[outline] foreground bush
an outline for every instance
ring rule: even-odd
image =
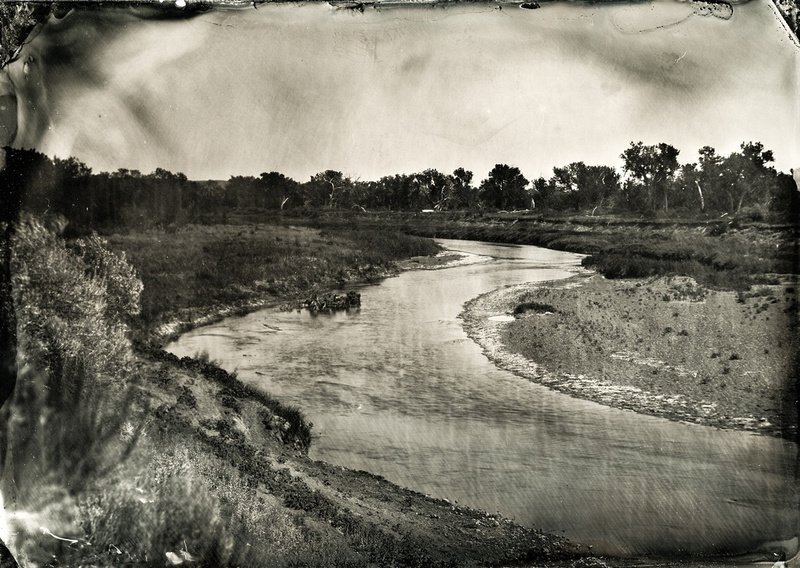
[[[13,292],[18,326],[18,357],[20,368],[16,390],[11,401],[11,421],[0,426],[6,430],[9,447],[4,473],[6,485],[14,488],[16,498],[24,499],[43,479],[52,476],[72,490],[78,490],[85,480],[103,469],[104,464],[116,464],[129,450],[130,443],[116,448],[116,455],[106,455],[128,417],[135,379],[125,319],[137,315],[142,286],[124,258],[108,251],[100,239],[93,238],[78,242],[74,248],[68,248],[55,230],[32,218],[26,218],[19,222],[12,245]]]
[[[109,252],[102,240],[94,237],[76,242],[71,248],[57,233],[62,224],[55,222],[49,226],[28,216],[17,224],[12,243],[12,283],[17,322],[17,359],[19,364],[16,385],[0,427],[3,441],[2,494],[9,511],[24,510],[20,515],[28,520],[17,533],[13,547],[20,551],[41,532],[32,520],[40,517],[48,527],[64,524],[50,511],[57,502],[67,511],[72,498],[88,484],[128,457],[140,434],[143,421],[134,409],[136,375],[125,320],[137,315],[142,285],[123,257]]]

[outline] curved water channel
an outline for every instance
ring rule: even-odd
[[[400,485],[510,517],[520,523],[567,536],[604,554],[627,555],[753,551],[766,541],[789,540],[797,533],[798,517],[794,478],[797,445],[777,439],[674,422],[611,408],[559,394],[495,367],[465,334],[457,317],[467,300],[501,286],[569,277],[577,268],[581,256],[535,247],[441,240],[450,249],[487,257],[484,262],[438,270],[407,272],[376,285],[362,288],[362,310],[325,317],[268,309],[191,331],[167,348],[179,356],[205,351],[242,380],[302,408],[315,426],[311,457],[376,473]]]

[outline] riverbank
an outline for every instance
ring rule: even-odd
[[[311,440],[307,433],[282,416],[282,408],[271,405],[269,396],[247,387],[212,362],[189,358],[180,359],[155,348],[138,351],[149,375],[158,378],[158,384],[147,387],[157,404],[154,414],[160,434],[151,434],[152,447],[158,451],[189,447],[187,459],[192,463],[202,488],[231,485],[239,490],[224,492],[224,505],[247,514],[238,520],[241,533],[232,535],[238,542],[223,565],[246,557],[251,563],[232,562],[239,565],[380,566],[472,566],[515,563],[530,558],[546,564],[563,564],[580,555],[576,547],[561,538],[519,526],[498,516],[463,507],[442,499],[435,499],[395,485],[378,476],[309,459],[305,452]],[[273,534],[257,539],[262,523],[278,524],[269,529]],[[181,527],[203,520],[202,513],[182,522]],[[241,545],[251,541],[252,551]]]
[[[599,275],[582,275],[562,282],[518,286],[492,291],[468,303],[462,315],[466,331],[498,365],[528,379],[576,397],[656,416],[722,428],[737,429],[795,439],[797,432],[797,410],[793,379],[796,374],[797,337],[792,333],[797,320],[798,303],[792,278],[742,294],[708,289],[685,277],[608,280]]]
[[[300,544],[290,549],[309,565],[477,565],[534,561],[539,565],[573,563],[572,559],[589,553],[559,539],[524,529],[495,516],[484,522],[480,512],[472,512],[464,521],[465,509],[441,501],[432,505],[426,497],[362,473],[335,468],[307,459],[299,439],[279,435],[289,420],[279,409],[268,418],[262,402],[250,400],[252,393],[228,392],[219,382],[224,372],[210,364],[210,376],[202,380],[197,374],[198,361],[170,362],[141,350],[140,355],[146,377],[172,376],[172,386],[154,391],[164,398],[156,421],[167,424],[165,434],[153,442],[149,451],[159,453],[183,446],[193,448],[191,463],[214,463],[202,470],[215,472],[200,483],[213,485],[232,477],[259,488],[255,493],[245,491],[225,501],[241,508],[255,495],[267,501],[301,536]],[[454,258],[425,258],[378,264],[384,273],[357,263],[338,265],[351,275],[368,274],[363,280],[340,280],[318,251],[335,255],[341,241],[338,228],[287,226],[273,228],[228,226],[191,229],[180,239],[200,248],[185,265],[173,262],[174,249],[167,234],[148,235],[150,251],[143,255],[140,235],[126,236],[131,259],[136,252],[149,263],[150,280],[158,282],[155,290],[171,290],[176,293],[157,300],[167,309],[155,314],[149,337],[158,345],[174,332],[268,305],[275,305],[306,295],[312,287],[320,291],[388,276],[403,268],[436,267],[462,261]],[[271,292],[265,286],[247,282],[239,266],[250,267],[277,257],[274,252],[253,254],[259,248],[246,243],[270,236],[273,242],[286,244],[285,231],[291,231],[288,242],[292,250],[290,274],[269,283],[279,287]],[[187,272],[207,269],[219,278],[210,294],[204,294],[203,279]],[[207,264],[220,254],[235,258],[234,251],[246,254],[242,260],[226,259],[224,263]],[[227,303],[216,296],[233,293],[237,296]],[[351,253],[348,262],[360,261],[364,256]],[[290,474],[288,478],[274,468],[285,466]],[[287,556],[272,565],[296,562]],[[495,530],[485,531],[482,524],[496,525]],[[305,422],[297,409],[290,409],[300,421]],[[331,471],[340,477],[332,487]],[[291,274],[300,274],[303,279],[289,280]],[[240,233],[254,237],[239,240]],[[624,389],[618,400],[627,399]],[[186,419],[173,421],[175,415]],[[157,260],[166,254],[166,262]]]
[[[513,244],[528,244],[586,254],[582,264],[604,276],[582,282],[580,289],[543,286],[515,296],[507,289],[477,300],[464,314],[468,329],[497,363],[569,394],[644,413],[715,426],[760,432],[795,439],[797,434],[797,342],[800,260],[797,247],[797,226],[742,222],[734,219],[685,220],[579,216],[548,218],[523,213],[480,216],[441,215],[406,219],[406,231],[417,235],[484,240]],[[544,319],[515,318],[514,324],[495,320],[477,326],[474,316],[485,309],[485,316],[510,314],[524,302],[552,303],[558,311]]]
[[[189,225],[172,231],[158,230],[109,235],[108,242],[114,250],[124,252],[144,283],[141,315],[134,324],[137,339],[162,343],[194,327],[208,324],[223,318],[285,303],[295,303],[309,296],[380,281],[403,270],[399,263],[418,257],[417,265],[435,264],[452,260],[448,257],[441,261],[440,249],[429,239],[356,226],[329,230],[297,225],[292,220],[272,219],[272,223],[245,223],[221,225]]]
[[[265,394],[243,385],[232,375],[203,358],[177,358],[156,348],[139,348],[136,362],[143,377],[134,409],[125,408],[127,424],[142,425],[137,444],[127,459],[100,477],[90,479],[82,493],[57,495],[43,511],[20,511],[11,515],[12,547],[24,566],[51,565],[54,557],[59,565],[142,566],[184,564],[190,566],[302,566],[323,567],[523,565],[534,562],[539,566],[605,566],[600,562],[585,564],[590,551],[576,547],[563,538],[515,524],[507,519],[403,488],[370,473],[348,469],[309,459],[305,451],[310,441],[307,431],[296,429],[296,423],[283,417],[285,408]]]
[[[327,286],[323,283],[311,289],[300,287],[289,290],[280,295],[252,292],[250,296],[232,302],[193,306],[174,311],[167,311],[162,314],[157,323],[141,330],[139,337],[145,341],[162,346],[176,339],[181,335],[193,329],[215,323],[229,317],[245,315],[262,309],[295,306],[301,303],[303,299],[329,291],[347,288],[358,288],[365,285],[375,284],[386,278],[393,277],[406,270],[438,270],[461,265],[486,261],[481,257],[473,258],[474,255],[454,254],[447,251],[441,251],[429,256],[416,256],[396,261],[391,265],[381,268],[371,268],[366,276],[362,275],[346,280],[329,281]]]
[[[254,226],[189,227],[177,235],[158,232],[110,236],[114,248],[125,251],[145,283],[146,316],[137,329],[136,364],[142,377],[138,415],[146,424],[138,445],[129,460],[109,477],[98,480],[88,494],[94,509],[79,502],[84,526],[90,528],[78,558],[102,565],[119,561],[118,548],[129,563],[169,552],[176,558],[214,559],[215,564],[287,566],[472,566],[536,562],[540,565],[571,565],[574,560],[591,554],[562,539],[446,500],[430,498],[367,473],[343,469],[306,457],[313,431],[301,412],[249,387],[201,355],[180,360],[159,348],[173,335],[230,315],[286,303],[314,292],[375,281],[407,269],[435,269],[477,260],[441,251],[432,242],[416,237],[386,235],[392,245],[366,234],[281,226]],[[112,513],[137,519],[128,526],[104,525],[101,519]],[[272,271],[266,284],[247,281],[257,270]],[[179,549],[170,543],[178,533],[187,541]],[[176,486],[167,480],[178,474],[185,481]]]
[[[742,222],[728,219],[694,220],[650,220],[627,217],[546,217],[524,214],[467,215],[449,214],[395,218],[394,223],[408,233],[422,236],[486,241],[500,243],[532,245],[588,255],[582,264],[610,278],[640,278],[676,275],[693,277],[700,284],[716,289],[746,291],[750,286],[776,283],[775,274],[800,274],[797,226]]]

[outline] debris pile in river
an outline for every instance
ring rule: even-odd
[[[333,293],[321,295],[316,295],[302,302],[301,306],[313,313],[324,312],[331,312],[360,307],[361,303],[361,295],[355,291],[350,291],[345,294],[339,294]]]

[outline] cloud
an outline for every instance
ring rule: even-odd
[[[776,33],[771,11],[761,3],[740,4],[730,21],[695,15],[689,3],[662,0],[649,4],[551,4],[539,10],[496,9],[490,5],[396,8],[359,12],[334,9],[327,5],[263,6],[256,10],[208,12],[186,21],[142,20],[135,11],[85,11],[45,28],[28,49],[36,64],[26,76],[17,63],[11,72],[23,100],[34,102],[21,109],[24,123],[15,143],[61,154],[76,154],[97,169],[168,167],[198,179],[279,170],[299,179],[331,167],[365,178],[432,167],[448,171],[462,165],[481,175],[497,162],[515,163],[530,177],[548,173],[551,167],[576,160],[614,164],[630,139],[674,143],[688,160],[705,143],[730,152],[743,140],[760,140],[774,150],[781,168],[796,153],[798,51]]]

